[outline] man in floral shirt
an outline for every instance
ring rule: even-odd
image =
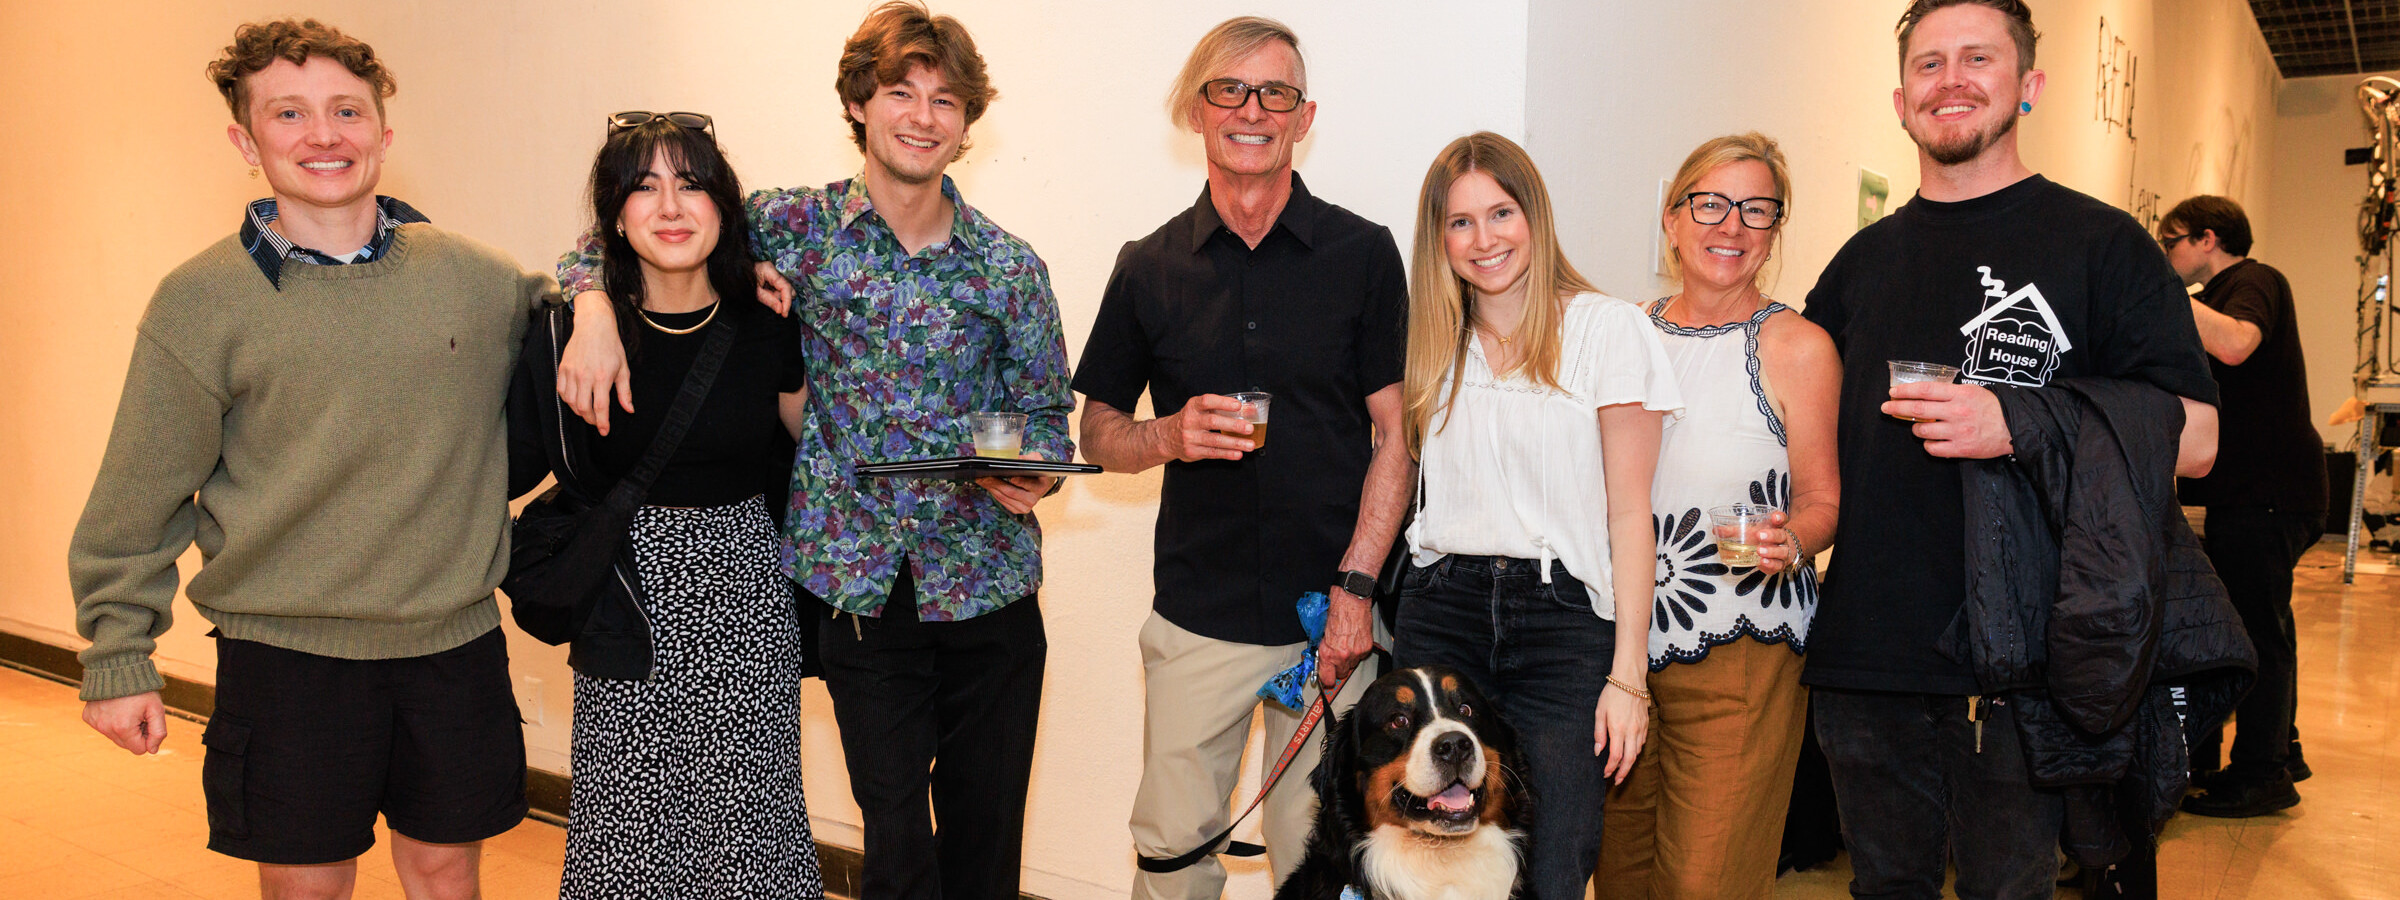
[[[860,479],[859,463],[957,455],[971,440],[967,416],[976,411],[1024,412],[1026,452],[1054,459],[1073,458],[1066,418],[1073,407],[1058,313],[1045,266],[1029,246],[965,203],[943,169],[965,150],[967,130],[995,96],[971,38],[960,23],[912,4],[890,3],[875,10],[846,45],[836,83],[865,163],[863,175],[819,188],[764,190],[748,199],[754,245],[797,289],[793,309],[808,353],[810,404],[795,462],[783,553],[787,572],[822,603],[818,646],[865,832],[863,896],[882,898],[1016,898],[1023,817],[1047,647],[1035,595],[1041,580],[1040,530],[1031,510],[1056,479]],[[571,292],[596,288],[598,241],[589,239],[560,263],[560,278]],[[585,372],[578,388],[562,376],[562,391],[585,417],[603,424],[610,384]]]

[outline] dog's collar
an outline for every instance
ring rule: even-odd
[[[1339,900],[1370,900],[1366,893],[1355,885],[1350,885],[1343,888]]]

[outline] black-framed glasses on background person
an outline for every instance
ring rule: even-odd
[[[1773,198],[1759,197],[1737,201],[1724,195],[1713,192],[1692,192],[1685,195],[1677,204],[1685,207],[1693,222],[1702,225],[1715,225],[1723,223],[1734,210],[1739,209],[1741,224],[1755,230],[1765,230],[1775,227],[1784,215],[1784,203]]]
[[[1244,106],[1252,95],[1256,95],[1263,110],[1276,113],[1287,113],[1298,109],[1305,96],[1301,89],[1287,84],[1273,83],[1262,85],[1251,85],[1236,79],[1216,79],[1205,82],[1201,88],[1201,95],[1209,105],[1227,109],[1238,109]]]
[[[608,117],[608,135],[613,135],[622,131],[638,127],[656,119],[663,118],[680,127],[699,131],[713,138],[713,119],[705,114],[681,111],[660,113],[648,111],[625,111],[612,114]]]
[[[2178,243],[2194,239],[2195,235],[2188,233],[2173,235],[2162,235],[2157,239],[2163,250],[2171,252]]]

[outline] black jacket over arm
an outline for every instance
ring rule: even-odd
[[[2175,498],[2173,467],[2184,418],[2176,396],[2146,383],[2117,379],[2063,379],[2046,388],[1997,390],[2015,447],[2014,458],[1968,462],[1962,482],[1967,512],[1967,600],[1943,645],[1944,652],[1970,663],[1984,692],[2011,704],[2023,739],[2033,785],[2066,790],[2069,806],[2062,846],[2087,866],[2114,862],[2130,847],[2130,835],[2147,841],[2173,812],[2189,778],[2185,736],[2222,722],[2249,687],[2257,663],[2254,650]]]

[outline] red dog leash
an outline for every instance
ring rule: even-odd
[[[1233,832],[1248,815],[1255,811],[1283,776],[1346,683],[1368,660],[1363,656],[1350,673],[1338,678],[1330,689],[1321,691],[1304,715],[1300,724],[1250,804],[1219,833],[1192,850],[1172,858],[1137,857],[1137,867],[1143,871],[1155,873],[1168,873],[1182,870],[1217,852],[1236,857],[1256,857],[1266,852],[1262,845],[1229,840]],[[1225,850],[1215,851],[1218,844],[1225,844]],[[1370,655],[1381,648],[1370,646]]]

